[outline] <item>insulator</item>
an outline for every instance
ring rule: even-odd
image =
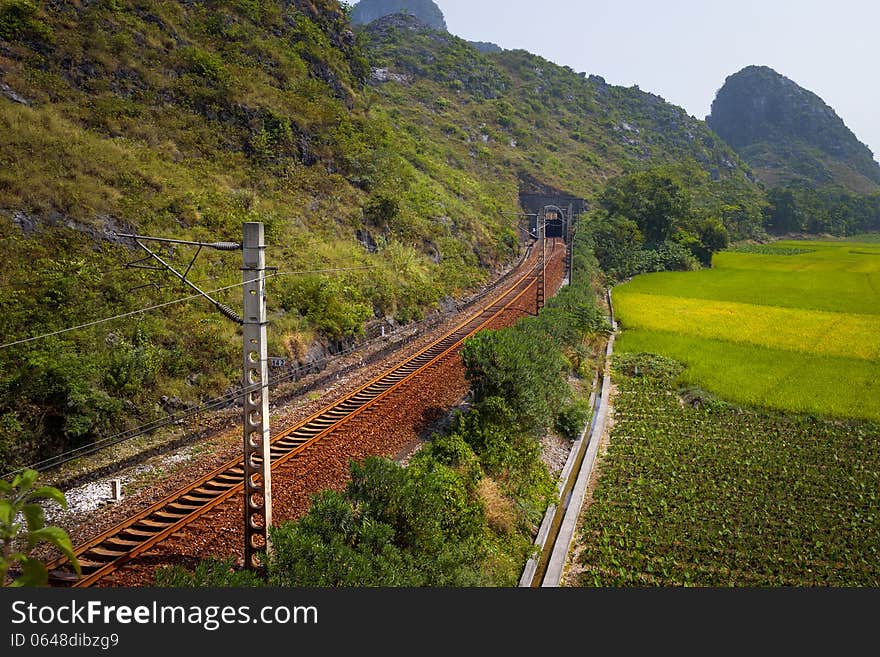
[[[216,308],[225,316],[240,325],[244,323],[243,319],[234,311],[226,305],[215,301]]]
[[[241,245],[237,243],[231,242],[216,242],[205,245],[214,249],[228,251],[236,251],[241,249]]]

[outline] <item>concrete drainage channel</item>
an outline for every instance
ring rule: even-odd
[[[578,520],[594,465],[601,437],[606,423],[611,382],[610,363],[617,329],[610,289],[607,294],[612,332],[607,343],[601,382],[601,391],[596,392],[599,375],[595,378],[589,405],[593,408],[592,421],[573,445],[558,485],[560,504],[550,506],[545,515],[535,541],[540,552],[539,557],[533,557],[527,562],[519,583],[519,587],[535,588],[560,586],[573,541]]]

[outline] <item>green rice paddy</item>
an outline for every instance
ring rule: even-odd
[[[616,348],[622,352],[650,352],[673,358],[687,365],[681,379],[732,401],[764,407],[830,416],[880,420],[880,244],[865,242],[812,242],[796,241],[720,253],[715,256],[712,269],[690,272],[659,273],[641,276],[614,289],[615,310],[623,331]]]

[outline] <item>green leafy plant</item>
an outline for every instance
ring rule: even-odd
[[[572,441],[577,439],[580,434],[584,431],[591,416],[591,409],[587,399],[580,398],[569,401],[560,411],[556,419],[556,428],[562,435]]]
[[[47,585],[48,571],[46,565],[31,554],[39,543],[48,543],[59,549],[72,563],[76,572],[80,574],[80,565],[73,552],[72,544],[66,532],[59,527],[46,525],[44,509],[37,500],[54,500],[66,509],[67,502],[62,492],[51,486],[35,486],[39,472],[28,469],[14,477],[12,481],[0,480],[0,542],[2,546],[2,556],[0,560],[0,582],[7,586],[7,573],[16,563],[20,568],[20,575],[8,584],[15,587]]]
[[[43,39],[47,40],[51,38],[52,32],[50,28],[42,23],[39,18],[39,5],[31,0],[3,0],[0,4],[0,37],[10,40]]]
[[[880,581],[880,538],[876,532],[880,493],[876,485],[880,454],[876,448],[877,423],[819,417],[723,403],[693,386],[681,391],[675,361],[645,354],[615,355],[615,420],[600,479],[579,531],[581,586],[813,587],[876,587]]]

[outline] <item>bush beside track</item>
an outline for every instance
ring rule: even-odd
[[[269,585],[282,586],[514,586],[533,547],[533,534],[554,493],[554,483],[541,457],[540,437],[548,428],[573,426],[586,419],[586,408],[568,386],[568,377],[589,370],[591,340],[595,341],[608,328],[595,301],[593,282],[596,269],[584,239],[576,240],[573,282],[548,301],[540,315],[524,319],[509,329],[486,331],[467,342],[462,354],[472,386],[473,405],[466,413],[459,414],[444,433],[437,435],[404,466],[373,456],[351,466],[351,480],[344,492],[325,491],[316,496],[308,514],[296,521],[273,528],[274,555],[263,579],[219,561],[205,561],[190,572],[178,567],[161,570],[156,583],[166,586]],[[535,403],[514,404],[510,400],[531,398]],[[504,367],[489,367],[490,363],[504,363]],[[510,379],[508,366],[518,373]]]

